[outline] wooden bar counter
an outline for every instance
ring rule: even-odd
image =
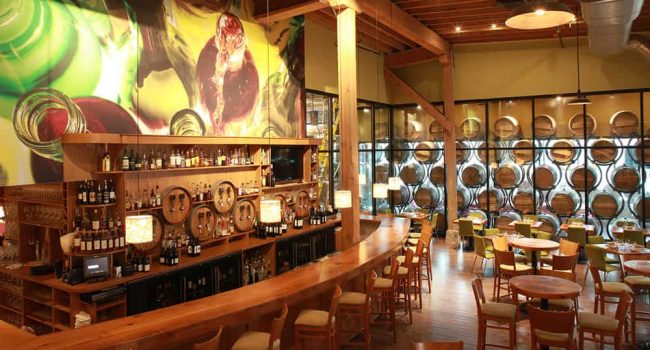
[[[369,270],[382,265],[391,256],[397,254],[408,235],[410,219],[385,216],[361,216],[363,224],[378,225],[377,229],[357,244],[320,262],[309,264],[261,282],[201,299],[140,314],[92,325],[87,327],[36,337],[29,339],[2,339],[4,347],[18,349],[105,349],[109,348],[134,349],[149,349],[188,348],[194,343],[211,337],[220,324],[227,330],[225,343],[231,342],[237,332],[243,330],[243,326],[254,323],[261,318],[275,315],[285,301],[291,310],[282,337],[283,348],[290,348],[292,324],[300,309],[307,307],[321,307],[329,303],[330,294],[337,283],[345,285],[356,278],[362,278]]]

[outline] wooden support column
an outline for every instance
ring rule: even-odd
[[[352,208],[342,209],[342,227],[343,231],[342,248],[346,249],[360,241],[360,209],[358,171],[358,134],[357,111],[357,83],[356,32],[356,12],[351,8],[346,8],[337,13],[338,90],[339,94],[339,113],[341,113],[339,125],[340,135],[340,160],[339,169],[341,189],[351,190],[352,199]]]
[[[444,136],[444,155],[446,174],[447,202],[446,218],[447,220],[447,227],[451,228],[458,215],[457,210],[457,194],[456,190],[457,182],[456,155],[456,135],[455,126],[449,129],[445,129]],[[454,117],[455,107],[453,95],[453,62],[449,54],[444,56],[440,60],[443,71],[443,85],[444,113],[445,117],[452,125],[456,126]]]

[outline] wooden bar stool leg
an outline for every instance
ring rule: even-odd
[[[409,318],[409,325],[412,324],[412,311],[411,306],[412,308],[410,289],[411,291],[411,280],[410,276],[407,276],[406,281],[406,286],[405,290],[406,294],[406,299],[407,310]]]
[[[514,322],[510,322],[509,326],[510,338],[510,349],[512,350],[516,350],[517,346],[516,335],[516,323]]]
[[[393,289],[390,293],[389,304],[389,308],[390,318],[392,326],[394,342],[396,342],[396,317],[395,312],[396,314],[395,299],[395,292]]]

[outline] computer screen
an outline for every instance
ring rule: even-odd
[[[104,277],[109,275],[110,271],[109,272],[108,256],[95,256],[84,258],[84,279],[93,278]]]

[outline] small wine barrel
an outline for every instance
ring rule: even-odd
[[[410,194],[409,190],[405,185],[401,185],[399,191],[389,191],[389,195],[391,199],[393,204],[397,206],[407,205],[410,201]]]
[[[478,163],[474,163],[466,166],[461,170],[461,180],[464,185],[468,187],[479,187],[485,184],[487,179],[487,172],[485,168],[482,164]]]
[[[636,143],[636,147],[638,147],[633,153],[633,158],[638,162],[642,162],[643,160],[646,164],[650,164],[650,139],[648,138],[643,139],[645,140],[640,140]]]
[[[274,201],[275,200],[279,200],[280,202],[282,212],[286,212],[288,206],[288,202],[285,195],[283,194],[277,194],[273,196]]]
[[[614,194],[605,192],[597,192],[592,195],[590,207],[595,216],[601,219],[611,219],[615,217],[621,208],[622,202],[620,196],[615,196]]]
[[[590,136],[596,131],[597,123],[594,117],[590,114],[586,114],[586,119],[583,113],[579,113],[571,117],[568,124],[569,131],[574,137],[579,138],[583,138],[586,136]],[[586,135],[585,134],[585,128],[586,130]]]
[[[530,164],[533,160],[533,145],[531,141],[527,140],[517,140],[513,145],[512,156],[517,164]]]
[[[410,151],[407,151],[410,147],[408,143],[404,142],[393,142],[391,145],[392,150],[391,150],[393,162],[396,163],[405,163],[408,159],[410,155]]]
[[[207,205],[200,205],[192,209],[189,219],[189,222],[185,224],[186,232],[191,233],[195,237],[202,241],[209,240],[212,236],[212,231],[214,230],[216,223],[216,215],[212,207]]]
[[[585,191],[592,190],[599,181],[599,177],[600,173],[596,167],[590,164],[585,168],[583,165],[570,169],[569,182],[572,187],[578,191]]]
[[[549,158],[554,162],[560,164],[567,164],[572,163],[576,156],[577,155],[575,147],[577,147],[576,143],[570,140],[557,140],[551,143],[551,148],[549,151]]]
[[[633,167],[628,166],[624,166],[616,169],[615,171],[611,172],[610,178],[610,182],[615,190],[621,192],[630,193],[636,191],[639,186],[641,182],[640,174],[638,169]]]
[[[534,126],[535,138],[542,139],[546,139],[550,138],[554,136],[556,132],[556,122],[554,118],[548,115],[543,114],[535,117],[534,120]]]
[[[496,220],[496,226],[500,231],[504,231],[508,232],[510,231],[514,231],[513,227],[508,226],[509,223],[513,221],[518,221],[522,220],[522,216],[515,212],[510,211],[508,212],[504,212],[499,215]]]
[[[609,124],[610,124],[610,128],[613,134],[620,137],[630,137],[638,134],[639,131],[640,121],[636,114],[630,111],[623,110],[615,113],[611,118]]]
[[[516,187],[520,184],[523,179],[522,171],[521,167],[515,164],[510,163],[501,165],[494,171],[494,178],[496,186],[505,189],[511,189]]]
[[[426,175],[426,171],[424,167],[420,163],[412,162],[403,167],[400,171],[399,176],[405,185],[417,185],[421,183],[424,179]]]
[[[478,200],[479,208],[484,211],[488,211],[488,210],[493,212],[499,210],[505,206],[505,197],[502,191],[495,188],[490,188],[490,190],[484,189],[480,192],[478,196]],[[489,193],[489,199],[487,198]]]
[[[435,163],[439,158],[440,152],[436,147],[434,143],[430,141],[419,142],[416,146],[414,154],[416,160],[422,163],[429,164]]]
[[[615,143],[611,140],[607,139],[599,139],[592,142],[590,146],[589,153],[591,160],[598,164],[610,164],[614,162],[617,158],[618,154],[618,150]]]
[[[541,198],[537,197],[537,203],[535,203],[533,192],[531,190],[521,189],[516,189],[513,194],[512,201],[514,208],[520,212],[526,214],[530,214],[535,212],[535,204],[539,205],[541,202]]]
[[[375,167],[375,172],[376,182],[379,183],[388,183],[389,173],[389,169],[390,165],[386,163],[381,163],[383,164],[377,164]],[[372,180],[368,178],[367,181],[369,184]]]
[[[458,142],[457,140],[456,145],[456,161],[459,165],[465,162],[469,159],[470,155],[469,145],[467,143],[463,142]]]
[[[300,218],[304,218],[308,216],[311,207],[311,201],[310,194],[305,190],[299,190],[294,196],[294,209],[296,217]]]
[[[520,132],[520,126],[518,120],[511,116],[504,116],[499,118],[495,121],[494,128],[494,134],[496,138],[503,140],[510,140],[514,139],[518,137]]]
[[[237,201],[232,212],[232,217],[235,228],[240,232],[251,231],[254,227],[254,221],[257,216],[256,207],[254,203],[249,199],[243,199],[238,201]]]
[[[235,204],[236,190],[235,186],[229,181],[224,180],[216,182],[213,186],[213,193],[214,199],[213,199],[216,211],[223,214],[229,212]]]
[[[433,166],[430,171],[429,178],[432,184],[436,186],[441,186],[439,187],[445,186],[445,171],[443,166]]]
[[[417,205],[422,208],[436,208],[440,201],[440,196],[438,191],[436,188],[425,186],[420,186],[415,192],[414,196],[414,200]]]
[[[543,190],[548,190],[556,186],[559,180],[560,176],[558,168],[550,164],[544,164],[535,168],[533,173],[532,169],[529,174],[533,174],[531,183],[532,182],[535,188]]]
[[[478,157],[482,163],[487,164],[487,163],[500,162],[502,159],[504,154],[504,150],[500,149],[494,149],[494,148],[487,150],[486,142],[481,142],[478,147],[477,152]],[[489,159],[487,158],[489,154]]]
[[[479,138],[482,134],[483,127],[481,120],[475,117],[468,117],[461,122],[459,134],[460,134],[461,138],[469,140],[473,140]]]
[[[186,221],[191,211],[192,206],[191,203],[191,198],[189,193],[184,187],[170,187],[163,192],[162,205],[163,216],[166,222],[173,225],[180,224]]]
[[[643,217],[648,218],[650,218],[650,198],[646,197],[645,200],[645,214],[643,208],[643,203],[644,201],[640,195],[637,195],[632,201],[632,206],[634,213],[637,218],[641,218],[641,213],[644,213]]]
[[[540,231],[548,232],[553,234],[557,234],[561,225],[560,220],[555,215],[547,213],[538,214],[538,218],[542,225],[537,229]]]
[[[424,129],[422,123],[416,120],[409,120],[406,124],[405,133],[405,138],[409,141],[418,141],[422,140]]]
[[[435,120],[434,119],[429,126],[429,137],[431,140],[438,141],[442,141],[444,138],[444,128]]]
[[[580,201],[578,194],[574,191],[564,190],[560,191],[556,190],[550,194],[550,208],[560,216],[571,216],[577,211]]]
[[[468,189],[463,187],[458,187],[457,190],[457,206],[459,210],[463,210],[468,207],[471,203],[471,197]]]

